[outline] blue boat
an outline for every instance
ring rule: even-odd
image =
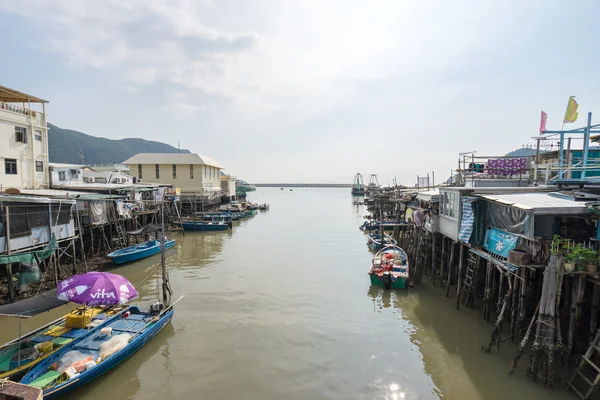
[[[24,377],[21,382],[43,389],[43,395],[45,400],[56,398],[84,385],[104,374],[127,359],[161,331],[171,320],[174,313],[173,306],[177,301],[172,305],[162,310],[151,307],[151,312],[143,312],[136,306],[131,306],[102,324],[89,329],[83,340],[65,345],[57,352],[40,363],[28,373]],[[115,339],[120,343],[112,346],[112,350],[101,349],[102,344]],[[55,371],[58,362],[59,370],[70,365],[66,372]],[[112,334],[105,335],[106,328],[111,328]],[[68,362],[61,363],[61,360],[68,360]],[[119,339],[120,335],[127,335]]]
[[[229,229],[230,225],[222,221],[217,222],[193,221],[191,222],[182,222],[181,225],[184,231],[220,231]]]
[[[121,264],[146,258],[156,254],[159,254],[161,250],[160,240],[153,240],[140,244],[134,245],[110,253],[106,256],[109,258],[116,264]],[[167,240],[165,243],[165,250],[174,247],[175,240]]]

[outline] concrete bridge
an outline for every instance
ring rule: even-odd
[[[320,188],[351,188],[353,184],[346,184],[324,183],[258,183],[253,186],[260,187],[284,187],[288,188],[293,187],[299,187]]]

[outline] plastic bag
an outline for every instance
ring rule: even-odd
[[[99,348],[100,358],[105,359],[120,350],[127,346],[132,336],[131,334],[124,333],[113,337],[100,345]]]
[[[52,364],[50,368],[55,370],[59,372],[64,372],[68,368],[72,366],[77,367],[77,366],[85,364],[85,362],[92,360],[92,357],[81,352],[77,350],[73,350],[68,352],[63,355],[57,363]]]

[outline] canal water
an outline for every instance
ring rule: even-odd
[[[293,400],[316,399],[490,399],[525,398],[532,400],[575,398],[559,389],[549,389],[524,378],[528,360],[524,355],[516,375],[508,376],[507,372],[515,347],[504,342],[500,353],[485,354],[479,349],[489,338],[493,325],[482,321],[480,309],[455,311],[455,299],[445,297],[443,291],[427,282],[409,291],[390,292],[371,287],[366,273],[370,262],[365,236],[357,229],[367,211],[361,206],[354,206],[348,189],[261,188],[249,194],[249,200],[271,204],[271,209],[235,224],[234,229],[223,233],[198,233],[176,234],[176,247],[166,253],[174,296],[185,296],[177,305],[172,323],[137,353],[117,368],[87,386],[72,393],[68,399],[206,399]],[[139,304],[145,306],[156,299],[159,256],[110,270],[128,278],[140,290]],[[61,308],[26,321],[23,329],[30,329],[63,315],[69,308]],[[1,319],[0,341],[7,341],[16,335],[17,325],[13,320]]]

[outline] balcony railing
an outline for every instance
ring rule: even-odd
[[[24,115],[30,115],[34,117],[38,116],[37,115],[37,112],[29,109],[17,106],[13,104],[9,103],[0,102],[0,109]]]

